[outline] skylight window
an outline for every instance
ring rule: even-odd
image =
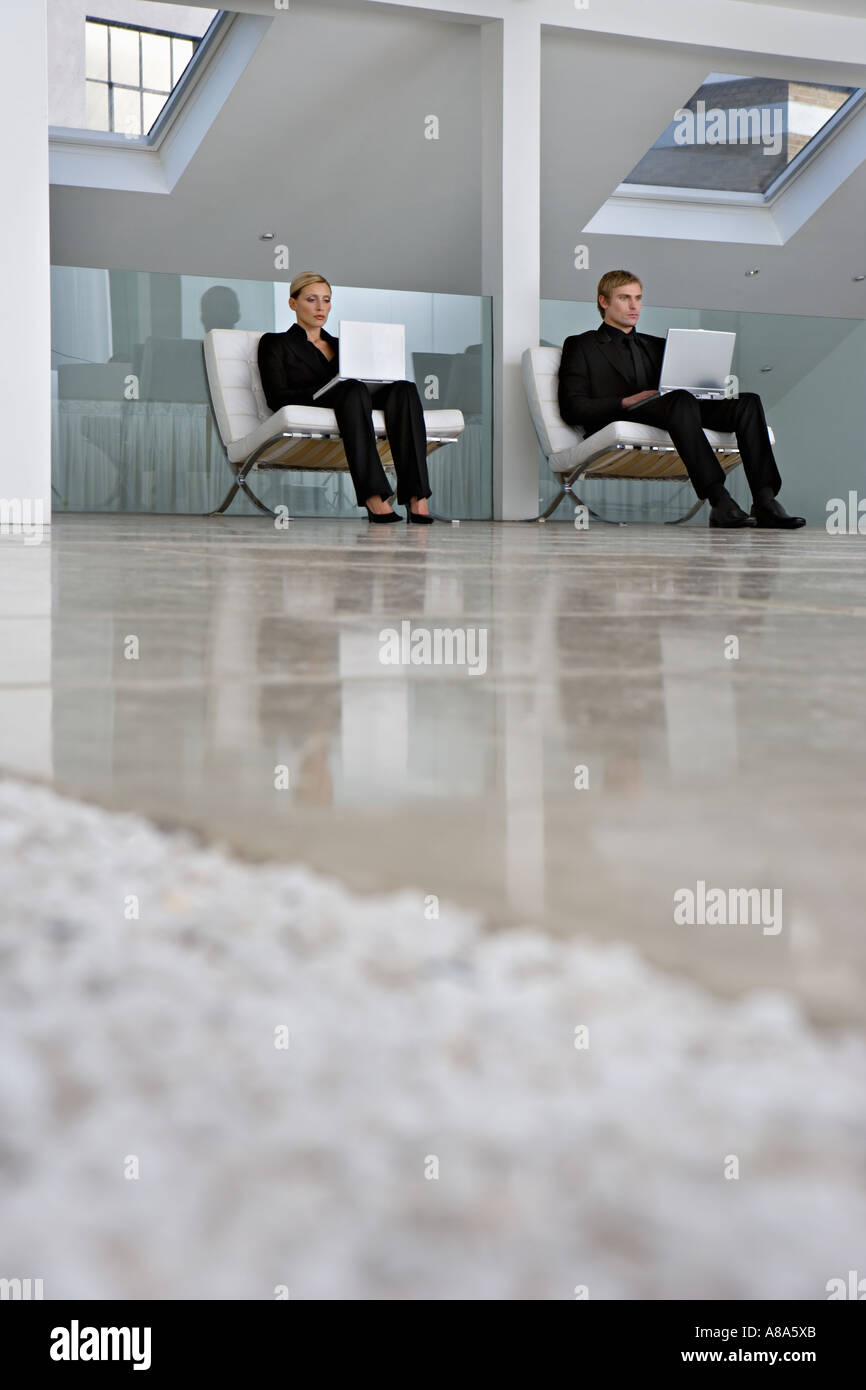
[[[144,30],[97,20],[86,20],[86,128],[135,135],[146,134],[154,123],[189,62],[199,40],[163,31]]]
[[[863,89],[773,78],[758,78],[711,73],[620,185],[621,191],[634,191],[634,187],[723,191],[765,197],[801,156],[807,157],[847,110],[864,95]]]
[[[220,10],[168,4],[156,7],[133,0],[98,0],[100,9],[82,19],[71,11],[67,0],[52,0],[49,7],[48,50],[49,74],[49,125],[55,129],[119,135],[145,142],[168,104],[179,91],[195,63],[196,55],[209,45],[222,16]],[[151,22],[156,16],[164,27],[155,28]]]

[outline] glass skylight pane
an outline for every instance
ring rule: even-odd
[[[86,112],[85,117],[87,129],[106,131],[110,129],[109,112],[108,87],[106,83],[86,81]]]
[[[190,40],[178,38],[172,40],[174,59],[174,79],[176,83],[192,57],[193,45]]]
[[[69,6],[78,4],[78,0],[50,0],[48,18],[49,126],[65,129],[141,134],[150,131],[167,101],[190,76],[201,53],[207,50],[206,39],[226,17],[225,12],[192,4],[140,6],[127,0],[100,0],[101,17],[81,18],[85,64],[77,67],[69,61],[70,37],[68,23],[63,19]],[[147,20],[177,24],[179,32],[148,25]],[[126,22],[133,10],[144,23],[142,29]],[[106,84],[104,91],[88,87],[89,82]],[[138,14],[139,9],[155,10],[153,15]]]
[[[114,130],[124,134],[141,135],[140,90],[114,87],[113,92],[114,114]]]
[[[110,78],[113,83],[121,83],[128,86],[138,86],[140,82],[139,53],[139,34],[137,30],[119,28],[112,26],[110,30]]]
[[[789,140],[792,159],[815,136],[850,97],[856,89],[844,87],[823,87],[811,84],[790,83],[788,109],[789,117]]]
[[[167,35],[142,33],[141,39],[142,79],[142,87],[168,94],[172,87],[171,64],[171,38]]]
[[[623,182],[633,184],[763,194],[811,140],[816,138],[830,119],[859,89],[770,78],[743,77],[729,74],[710,74]]]
[[[107,29],[104,25],[87,22],[85,33],[86,75],[87,79],[98,79],[107,80],[108,75],[107,38]]]
[[[148,134],[164,106],[167,98],[161,95],[144,92],[142,97],[143,109],[143,120],[144,132]]]

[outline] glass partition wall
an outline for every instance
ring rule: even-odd
[[[642,310],[639,330],[662,338],[672,326],[734,331],[737,336],[732,370],[741,390],[759,393],[776,440],[776,453],[783,479],[783,498],[789,510],[805,516],[810,525],[825,525],[831,498],[847,498],[850,489],[863,489],[862,395],[866,371],[866,321],[860,320],[700,309],[686,310],[652,306]],[[575,491],[605,519],[638,522],[672,521],[688,512],[696,498],[689,482],[610,480],[578,482]],[[567,336],[599,327],[600,320],[595,303],[546,300],[541,305],[540,342],[560,347]],[[728,488],[742,506],[752,505],[742,466],[729,475]],[[539,478],[542,509],[552,501],[559,490],[542,456]],[[574,505],[564,501],[550,520],[574,521]],[[706,526],[707,515],[704,509],[689,524]]]
[[[288,284],[60,266],[52,268],[53,501],[55,511],[199,514],[213,510],[224,497],[232,478],[211,407],[202,352],[203,335],[212,327],[284,332],[295,320],[288,306]],[[340,319],[403,323],[406,327],[407,375],[415,380],[425,409],[461,409],[466,428],[459,441],[432,452],[428,463],[437,511],[456,517],[483,519],[492,517],[492,319],[490,298],[334,287],[329,331],[338,334]],[[266,471],[258,474],[254,489],[269,506],[287,505],[290,515],[359,516],[349,475],[343,472]],[[229,514],[260,514],[244,497],[237,497]]]
[[[286,282],[264,282],[71,267],[52,268],[53,499],[55,511],[202,514],[218,506],[232,479],[210,404],[202,352],[203,333],[214,327],[283,332],[293,321]],[[670,327],[726,329],[738,334],[733,367],[741,389],[760,392],[774,433],[787,502],[813,524],[824,524],[829,501],[862,486],[864,467],[859,414],[866,369],[865,321],[651,306],[642,313],[640,330],[663,337]],[[405,323],[408,373],[417,384],[425,409],[459,408],[466,421],[463,437],[429,455],[436,510],[455,517],[486,520],[492,516],[492,319],[490,298],[336,287],[329,330],[337,334],[340,318]],[[607,480],[579,483],[577,492],[603,516],[613,520],[660,522],[683,516],[695,498],[688,483]],[[288,505],[290,515],[359,516],[347,472],[266,472],[259,474],[255,489],[269,505]],[[544,300],[541,305],[539,342],[560,346],[567,335],[598,327],[599,319],[594,303]],[[539,470],[540,510],[547,506],[558,490],[542,457]],[[730,476],[730,490],[744,506],[751,499],[740,467]],[[245,498],[237,497],[229,514],[259,514]],[[573,506],[565,501],[551,519],[572,522]],[[688,524],[706,525],[705,512]]]

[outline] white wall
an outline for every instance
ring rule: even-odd
[[[0,336],[0,412],[4,442],[0,455],[0,498],[41,500],[46,521],[50,514],[50,327],[49,238],[45,0],[5,0],[0,9],[0,52],[15,55],[15,60],[5,65],[0,91],[0,175],[3,187],[15,194],[5,200],[0,225],[0,264],[4,273],[3,301],[5,330]]]

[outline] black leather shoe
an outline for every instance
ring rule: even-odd
[[[424,514],[413,511],[410,504],[407,509],[406,516],[407,523],[413,524],[428,525],[433,524],[434,520],[433,516],[429,514]]]
[[[751,511],[751,516],[756,519],[756,523],[759,528],[796,529],[806,525],[806,518],[788,515],[785,510],[775,497],[771,501],[753,504]]]
[[[711,507],[709,518],[709,526],[721,528],[754,528],[757,524],[756,520],[743,511],[732,497],[726,494],[717,506]]]

